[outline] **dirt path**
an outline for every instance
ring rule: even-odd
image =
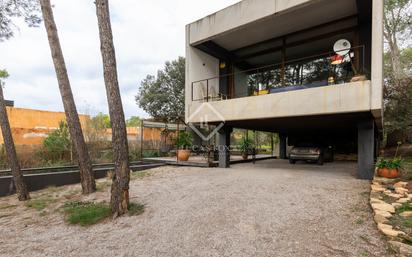
[[[355,179],[351,174],[355,165],[346,163],[327,164],[322,166],[298,164],[293,166],[278,160],[261,161],[255,165],[249,164],[234,165],[231,169],[214,169],[162,167],[150,171],[150,176],[134,179],[131,184],[131,197],[146,204],[146,212],[139,216],[121,218],[114,221],[108,220],[88,228],[66,225],[58,208],[63,202],[52,200],[58,197],[65,199],[78,199],[79,186],[68,186],[62,189],[50,189],[33,194],[33,198],[45,197],[51,199],[48,207],[41,211],[28,208],[9,197],[0,199],[0,256],[7,256],[237,256],[294,256],[390,256],[386,248],[386,244],[374,225],[368,201],[369,182]],[[84,199],[101,200],[110,199],[104,181],[99,181],[103,191]]]

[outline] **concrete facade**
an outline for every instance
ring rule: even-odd
[[[288,121],[288,128],[305,131],[308,119],[318,120],[316,125],[311,124],[314,130],[324,131],[335,129],[332,125],[343,116],[351,126],[344,127],[359,136],[363,135],[364,130],[358,129],[358,123],[367,118],[373,121],[373,134],[375,139],[382,132],[383,116],[382,112],[383,78],[383,1],[379,0],[244,0],[192,23],[186,26],[186,94],[185,98],[186,122],[193,123],[208,122],[216,125],[223,119],[228,126],[283,133],[287,138],[287,133],[283,121]],[[333,51],[333,43],[342,38],[347,39],[357,48],[353,50],[357,60],[353,67],[362,67],[362,71],[366,76],[366,80],[355,82],[347,82],[311,88],[253,96],[248,95],[248,78],[250,70],[282,62],[283,79],[285,75],[285,63],[305,57]],[[367,165],[359,164],[363,178],[370,177],[370,157]],[[368,145],[362,152],[362,156],[370,156],[364,151],[372,151]]]
[[[202,122],[205,116],[208,122],[217,122],[221,121],[221,116],[227,121],[273,118],[326,114],[333,114],[353,112],[363,112],[371,110],[371,94],[372,90],[371,81],[364,81],[352,83],[300,90],[271,94],[230,99],[224,101],[200,102],[194,102],[188,107],[189,113],[198,112],[187,120],[194,123]],[[204,105],[208,105],[219,111],[219,117],[215,112],[210,112],[210,108],[205,108]]]

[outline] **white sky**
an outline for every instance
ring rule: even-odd
[[[120,88],[126,117],[137,116],[148,117],[136,104],[134,99],[141,81],[148,74],[155,74],[158,69],[162,68],[165,61],[175,59],[179,56],[184,56],[184,45],[185,39],[184,26],[189,23],[239,1],[234,0],[110,0],[112,26],[117,59]],[[51,1],[54,6],[54,14],[74,96],[79,112],[93,115],[100,112],[108,113],[103,77],[95,6],[93,0]],[[6,99],[14,100],[17,107],[56,111],[63,111],[63,108],[48,44],[47,37],[43,24],[37,28],[29,28],[18,20],[20,30],[16,32],[15,37],[5,42],[0,42],[0,69],[7,69],[10,75],[6,82],[4,91]]]

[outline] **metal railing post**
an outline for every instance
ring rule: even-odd
[[[362,73],[366,74],[365,73],[365,47],[366,46],[362,45]]]
[[[206,91],[206,100],[208,103],[209,97],[209,80],[207,80],[206,83],[207,86]]]
[[[194,100],[194,89],[193,91],[194,87],[194,82],[192,82],[191,85],[191,98],[193,102]]]

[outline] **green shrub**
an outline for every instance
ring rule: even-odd
[[[396,212],[397,214],[408,211],[412,211],[412,203],[404,203],[406,204],[402,204],[402,206],[401,206],[397,208],[396,207]]]
[[[69,224],[78,224],[82,226],[87,226],[95,224],[111,215],[111,211],[110,207],[107,203],[103,203],[83,202],[76,201],[74,202],[69,202],[65,204],[63,208],[64,212],[67,216],[66,218]]]
[[[189,133],[185,131],[182,131],[181,133],[180,131],[177,140],[177,144],[179,148],[183,149],[187,149],[191,147],[192,147],[193,143],[193,138],[192,134]]]
[[[0,167],[1,169],[5,169],[8,168],[7,154],[6,156],[6,154],[4,145],[1,145],[0,148]]]
[[[399,169],[402,169],[404,165],[404,161],[400,158],[388,159],[380,158],[382,159],[379,159],[376,165],[379,168]]]
[[[132,161],[138,161],[142,158],[141,157],[140,145],[134,144],[129,143],[129,160]]]
[[[44,153],[43,157],[46,161],[50,161],[54,162],[63,160],[68,159],[68,155],[70,155],[71,148],[71,144],[69,132],[68,127],[66,122],[62,121],[59,124],[59,128],[50,133],[47,138],[43,141]]]
[[[241,152],[244,153],[248,153],[249,150],[252,146],[253,142],[249,139],[245,138],[242,138],[242,139],[239,146]]]
[[[146,150],[144,151],[143,152],[143,157],[146,158],[156,157],[160,157],[160,155],[159,151],[155,150]]]

